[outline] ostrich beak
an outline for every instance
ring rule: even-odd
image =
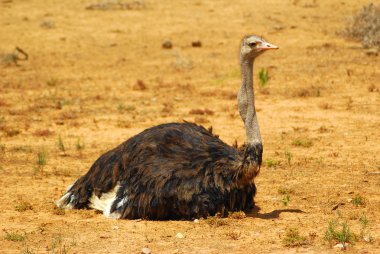
[[[265,42],[261,44],[260,48],[263,50],[278,49],[279,49],[279,47],[273,44],[266,42]]]

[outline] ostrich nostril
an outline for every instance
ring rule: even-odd
[[[267,43],[267,47],[270,47],[269,43],[268,45]]]

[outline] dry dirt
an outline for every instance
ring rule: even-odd
[[[127,6],[114,5],[107,9],[86,9],[90,4],[116,2],[89,0],[72,1],[14,0],[0,0],[0,54],[11,53],[17,45],[29,54],[29,61],[18,61],[19,66],[4,60],[0,68],[0,208],[0,253],[138,253],[146,246],[154,253],[338,253],[342,251],[331,247],[324,237],[330,221],[346,223],[358,239],[348,247],[347,253],[380,253],[380,57],[366,55],[359,42],[350,41],[336,34],[345,26],[347,18],[369,2],[336,0],[192,1],[147,0]],[[109,219],[91,210],[62,211],[54,208],[53,201],[63,194],[67,186],[84,173],[101,154],[148,127],[162,123],[187,120],[210,126],[228,143],[244,143],[244,128],[237,112],[236,94],[240,84],[238,49],[241,36],[251,33],[262,35],[269,41],[280,46],[280,50],[266,53],[256,61],[255,74],[258,115],[264,142],[264,165],[256,181],[258,188],[256,200],[260,210],[248,214],[246,218],[208,219],[195,223],[191,221],[134,221]],[[285,247],[286,231],[295,227],[306,240],[302,246]],[[264,89],[259,86],[258,71],[268,67],[270,80]],[[162,49],[164,40],[172,40],[173,49]],[[37,165],[38,154],[46,156],[46,165]],[[202,47],[192,47],[191,42],[202,41]],[[175,238],[180,231],[185,238]],[[59,136],[64,147],[59,148]],[[370,222],[365,227],[364,218]]]

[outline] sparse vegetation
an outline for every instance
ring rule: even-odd
[[[18,129],[12,128],[7,128],[6,127],[5,132],[8,137],[13,137],[18,135],[22,132]]]
[[[314,143],[310,140],[305,138],[301,138],[294,140],[292,143],[292,145],[300,147],[303,147],[308,148],[312,146],[313,144]]]
[[[5,150],[5,146],[2,142],[1,144],[1,139],[0,141],[0,152],[4,152]]]
[[[59,136],[57,145],[58,145],[59,150],[65,154],[66,152],[65,146],[63,140],[61,136]]]
[[[15,206],[15,210],[19,212],[23,212],[29,210],[33,210],[33,208],[31,204],[29,202],[25,201],[21,201]]]
[[[360,195],[356,195],[351,201],[352,204],[356,206],[364,206],[365,204],[365,199]]]
[[[50,246],[47,248],[49,252],[50,253],[65,254],[69,253],[70,246],[71,246],[75,245],[75,242],[69,245],[66,243],[61,235],[57,235],[52,241],[51,246]]]
[[[325,126],[323,125],[319,127],[318,132],[321,133],[325,133],[329,131],[329,129]]]
[[[125,105],[123,103],[119,103],[117,108],[120,113],[121,111],[121,113],[125,111],[126,109]]]
[[[363,7],[363,9],[355,16],[350,19],[346,28],[342,33],[346,36],[358,40],[362,42],[363,46],[367,48],[370,47],[380,46],[380,4],[375,4],[371,3],[368,5]]]
[[[229,216],[227,217],[234,219],[242,219],[246,218],[246,214],[242,211],[237,211],[239,212],[229,212]]]
[[[65,209],[61,208],[58,207],[54,205],[53,208],[53,214],[58,215],[65,215]]]
[[[217,215],[215,216],[211,216],[207,217],[207,219],[205,221],[208,225],[216,227],[225,226],[229,224],[227,219],[221,218],[219,218],[221,217]]]
[[[325,240],[329,242],[330,246],[337,242],[342,244],[344,250],[345,249],[347,248],[347,243],[353,243],[357,240],[357,236],[353,233],[351,231],[348,226],[347,222],[340,223],[341,229],[337,229],[339,225],[337,221],[335,220],[331,220],[333,221],[330,221],[327,229],[325,232],[325,237],[324,235]]]
[[[80,138],[78,138],[76,144],[75,143],[76,150],[80,152],[84,150],[85,146],[84,142],[82,142]]]
[[[45,166],[47,161],[46,157],[46,153],[44,149],[40,149],[42,150],[38,151],[37,156],[37,164],[40,168],[41,167]]]
[[[58,79],[54,78],[49,78],[51,79],[47,80],[46,84],[51,87],[54,87],[58,85],[59,81]]]
[[[26,247],[26,249],[25,249],[20,253],[25,254],[34,254],[37,253],[32,250],[28,248],[30,247]]]
[[[266,166],[270,168],[275,168],[280,165],[280,161],[275,160],[270,158],[269,158],[267,159],[266,160]]]
[[[296,228],[287,228],[286,231],[284,238],[282,240],[283,244],[288,247],[295,247],[309,244],[306,237],[301,235],[300,234],[298,229]]]
[[[278,193],[282,195],[286,195],[295,194],[295,190],[289,187],[281,187],[278,189]]]
[[[361,227],[360,232],[360,236],[364,241],[368,242],[372,242],[373,240],[373,239],[370,234],[369,226],[370,222],[368,218],[364,213],[359,219],[359,220]]]
[[[259,73],[260,85],[261,87],[265,87],[269,79],[269,77],[268,70],[264,68],[262,68]]]
[[[282,201],[283,205],[286,206],[288,205],[290,201],[291,201],[290,196],[291,195],[287,194],[283,196]]]
[[[26,235],[24,234],[20,234],[16,232],[9,232],[5,231],[6,235],[5,235],[4,239],[9,241],[18,242],[24,241],[26,239]]]
[[[49,130],[50,129],[39,129],[41,130],[36,130],[34,133],[35,136],[43,137],[47,137],[52,135],[53,133],[54,135],[54,132]]]
[[[227,232],[226,235],[229,239],[234,240],[238,240],[240,238],[241,234],[241,232],[233,231],[229,231],[231,232]]]
[[[285,150],[285,153],[284,153],[286,161],[287,161],[288,165],[291,165],[291,161],[293,157],[292,153],[288,150]]]

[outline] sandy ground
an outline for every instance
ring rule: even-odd
[[[4,61],[0,67],[0,253],[138,253],[146,246],[154,253],[340,253],[339,249],[331,247],[324,237],[330,221],[346,223],[358,239],[348,247],[347,253],[380,253],[380,57],[366,55],[360,44],[336,35],[345,25],[347,19],[369,1],[315,0],[219,1],[191,1],[145,0],[143,5],[134,4],[125,9],[88,10],[89,5],[108,1],[81,0],[77,1],[0,0],[0,54],[11,53],[17,45],[29,54],[29,61],[10,62]],[[256,200],[259,209],[243,218],[212,218],[195,223],[191,221],[174,221],[160,222],[140,220],[134,221],[109,219],[91,210],[63,211],[54,208],[53,201],[62,195],[66,187],[86,171],[101,154],[148,127],[157,124],[176,121],[194,121],[207,127],[211,126],[228,143],[244,143],[244,128],[237,111],[236,94],[240,84],[238,49],[241,36],[251,33],[262,35],[269,41],[280,46],[280,51],[266,53],[255,62],[255,75],[258,115],[264,142],[264,165],[256,181],[258,188]],[[287,247],[284,242],[290,228],[296,228],[305,239],[303,246]],[[258,76],[259,68],[268,68],[270,79],[266,87],[260,88]],[[172,41],[173,49],[164,49],[160,46],[167,39]],[[37,164],[38,154],[46,156],[46,165]],[[203,115],[194,114],[194,109],[213,111]],[[202,47],[192,47],[191,42],[202,41]],[[177,238],[176,233],[182,233],[184,238]],[[59,148],[59,138],[65,147]]]

